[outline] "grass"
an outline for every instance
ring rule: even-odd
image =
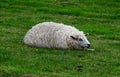
[[[119,31],[120,25],[120,1],[118,0],[91,0],[93,1],[87,0],[13,0],[15,1],[7,0],[1,0],[0,3],[0,77],[119,77],[120,75],[120,60],[119,62],[120,56],[120,29]],[[88,38],[92,44],[91,48],[95,48],[95,51],[91,51],[69,50],[54,49],[38,48],[32,48],[28,46],[23,44],[23,39],[26,32],[33,26],[41,22],[45,22],[46,21],[51,21],[63,23],[74,26],[80,30],[84,31],[85,33],[89,33],[90,35]]]

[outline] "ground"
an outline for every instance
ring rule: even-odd
[[[0,3],[0,77],[28,77],[26,76],[33,77],[120,77],[120,23],[120,1],[118,0],[90,0],[36,0],[12,0],[14,1],[6,0],[1,0]],[[88,39],[90,40],[91,44],[91,48],[95,49],[95,51],[91,51],[71,50],[49,49],[43,48],[33,48],[28,46],[23,43],[23,39],[25,34],[32,26],[41,22],[45,22],[46,21],[52,21],[66,24],[74,26],[78,29],[84,31],[85,33],[89,33]]]

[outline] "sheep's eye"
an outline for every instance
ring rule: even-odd
[[[83,41],[80,37],[79,40],[79,41]]]

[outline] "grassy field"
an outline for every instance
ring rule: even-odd
[[[120,77],[120,1],[118,0],[0,0],[0,77]],[[91,51],[71,50],[67,50],[39,48],[33,48],[29,47],[26,45],[24,45],[23,40],[24,36],[29,29],[36,24],[41,23],[39,22],[44,22],[47,21],[52,21],[66,24],[74,26],[80,30],[90,34],[88,38],[90,41],[92,46],[90,47],[95,49],[95,51]]]

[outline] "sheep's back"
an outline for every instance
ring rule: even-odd
[[[45,23],[41,23],[36,25],[31,28],[33,29],[30,29],[27,33],[24,38],[24,43],[30,45],[30,46],[41,47],[56,48],[68,48],[67,43],[68,42],[66,42],[69,37],[70,34],[75,32],[76,30],[76,32],[79,30],[77,30],[73,27],[62,24],[60,24],[52,22],[43,22]]]

